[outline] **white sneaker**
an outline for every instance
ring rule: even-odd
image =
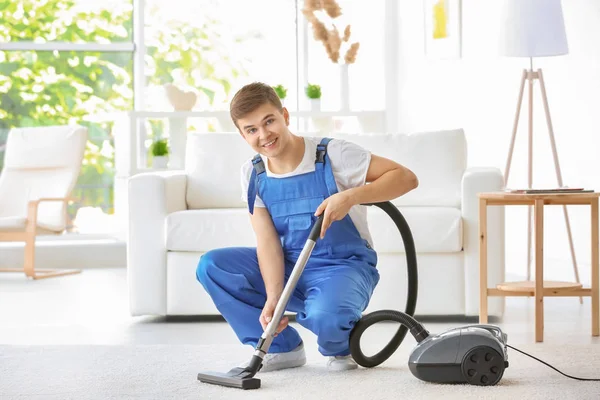
[[[359,368],[357,364],[354,360],[350,354],[346,356],[333,356],[329,357],[327,364],[329,371],[345,371]]]
[[[290,368],[300,367],[306,363],[306,357],[303,342],[301,342],[299,346],[290,352],[280,353],[267,353],[263,359],[262,366],[259,372],[267,372]],[[249,365],[249,360],[240,367],[245,368]]]

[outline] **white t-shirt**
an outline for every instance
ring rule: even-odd
[[[339,192],[355,187],[365,185],[367,172],[371,161],[371,153],[358,145],[344,140],[332,139],[327,146],[327,152],[337,187]],[[304,137],[305,149],[303,159],[294,171],[284,174],[274,174],[269,170],[267,158],[261,154],[268,178],[284,178],[314,171],[317,146],[323,138],[317,137]],[[373,247],[372,239],[367,225],[367,207],[358,205],[352,207],[348,213],[362,238],[366,240]],[[253,167],[251,159],[242,165],[241,176],[242,200],[247,203],[248,187]],[[266,207],[257,193],[254,207]]]

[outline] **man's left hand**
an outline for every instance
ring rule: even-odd
[[[340,192],[333,195],[324,200],[319,206],[315,212],[315,216],[319,216],[322,212],[324,215],[321,230],[320,239],[324,238],[326,231],[331,225],[332,223],[343,219],[348,213],[353,204],[352,203],[349,195],[344,192]]]

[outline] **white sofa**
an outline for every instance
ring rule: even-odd
[[[217,315],[218,311],[196,278],[195,272],[201,254],[214,248],[234,246],[256,246],[245,203],[241,201],[240,165],[254,155],[252,150],[238,133],[194,133],[188,135],[185,170],[139,174],[129,179],[128,279],[131,315]],[[477,316],[479,311],[478,192],[497,190],[503,188],[503,177],[499,169],[483,167],[467,169],[467,147],[464,132],[460,129],[407,135],[385,134],[335,134],[330,137],[345,139],[361,145],[378,155],[390,158],[412,169],[419,178],[419,188],[393,201],[404,215],[413,233],[417,253],[419,281],[416,315],[444,315]],[[366,311],[405,308],[407,288],[405,253],[400,235],[391,219],[378,207],[369,207],[368,219],[379,261],[381,280]],[[488,210],[489,251],[489,286],[504,281],[504,209],[499,207]],[[489,315],[501,317],[505,310],[502,298],[489,298]]]

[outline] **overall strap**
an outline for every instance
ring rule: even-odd
[[[257,185],[260,175],[265,172],[265,165],[259,153],[253,157],[252,161],[253,167],[251,175],[249,182],[248,193],[248,205],[250,214],[253,214],[254,206],[255,201],[257,193]]]
[[[315,165],[315,169],[318,176],[322,177],[327,188],[328,196],[330,196],[337,193],[337,187],[329,159],[327,156],[327,147],[328,143],[333,139],[330,138],[323,138],[317,146]]]

